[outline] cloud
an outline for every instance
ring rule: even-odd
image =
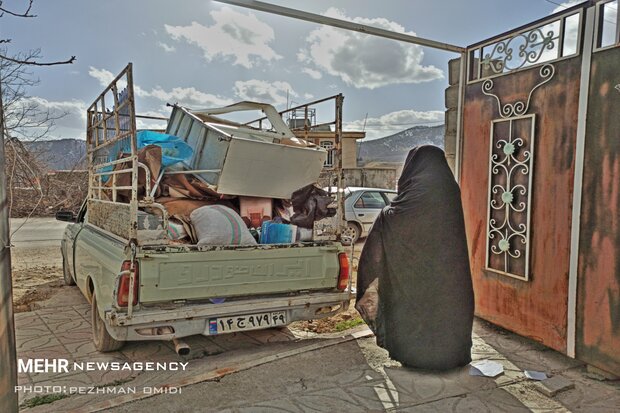
[[[86,104],[82,101],[78,100],[62,101],[51,101],[44,98],[34,96],[26,99],[35,103],[41,107],[54,111],[72,112],[79,113],[86,119]]]
[[[244,100],[255,101],[273,104],[274,105],[282,105],[287,103],[287,91],[289,98],[298,96],[289,83],[281,81],[268,82],[260,80],[253,79],[246,81],[235,81],[234,91],[237,96]]]
[[[578,39],[579,35],[579,14],[574,14],[564,20],[564,36],[563,55],[565,56],[577,52]],[[540,61],[543,61],[555,59],[557,56],[559,44],[559,40],[555,40],[553,49],[545,49],[542,54]],[[552,10],[551,14],[559,12],[583,2],[583,0],[571,0],[559,4]],[[560,28],[560,22],[555,22],[555,23],[543,26],[541,29],[542,33],[554,32],[553,37],[558,36]]]
[[[101,85],[106,87],[113,81],[115,77],[113,73],[105,69],[100,69],[90,66],[88,74],[92,77],[98,80]]]
[[[309,68],[304,68],[302,71],[302,72],[307,74],[312,78],[317,80],[322,78],[322,74],[320,71]]]
[[[183,87],[176,87],[170,90],[165,90],[159,86],[146,93],[150,96],[165,102],[176,103],[190,107],[198,105],[205,107],[214,107],[225,106],[234,102],[232,100],[218,95],[209,94],[198,90],[193,87],[181,88]]]
[[[321,26],[310,33],[307,39],[307,47],[297,52],[298,61],[308,65],[314,65],[316,69],[340,78],[347,84],[355,87],[372,89],[392,84],[406,84],[426,82],[443,78],[443,72],[436,67],[422,65],[424,53],[421,46],[379,38],[361,33],[343,30],[327,26]],[[331,17],[373,26],[393,31],[415,35],[415,32],[408,32],[399,24],[383,18],[350,18],[338,9],[331,8],[324,14]]]
[[[138,129],[166,129],[167,121],[163,120],[146,119],[140,118],[136,118],[136,125]],[[170,108],[163,105],[156,110],[141,111],[137,114],[139,115],[157,117],[161,117],[168,118],[170,115]]]
[[[417,125],[432,124],[439,124],[444,122],[444,111],[417,111],[409,109],[391,112],[377,117],[373,117],[347,122],[343,125],[343,129],[357,131],[365,129],[367,133],[367,138],[377,138],[410,128]]]
[[[134,85],[134,90],[137,96],[154,98],[161,101],[169,103],[178,103],[183,106],[194,107],[198,106],[205,107],[216,107],[228,105],[234,102],[231,99],[217,95],[207,93],[200,91],[193,87],[175,87],[170,90],[166,90],[159,86],[148,90],[144,89],[138,85]],[[98,80],[102,86],[107,86],[114,79],[114,75],[109,71],[105,69],[99,69],[91,66],[89,72],[90,76]]]
[[[561,11],[583,2],[583,0],[571,0],[569,1],[560,3],[553,9],[552,14]]]
[[[115,75],[111,72],[105,69],[100,69],[90,66],[88,74],[92,77],[98,80],[101,86],[106,87],[115,79]],[[146,97],[150,94],[140,87],[134,84],[134,92],[137,96],[142,97]],[[118,82],[118,87],[121,89],[125,88],[126,83],[123,79]]]
[[[177,49],[173,46],[171,46],[163,42],[158,42],[158,46],[162,48],[164,51],[169,52],[173,52]]]
[[[214,10],[210,14],[214,21],[213,26],[205,26],[194,21],[188,26],[177,26],[165,25],[165,29],[172,39],[179,41],[183,40],[202,49],[205,58],[208,62],[217,57],[233,59],[233,64],[251,68],[260,60],[268,62],[282,58],[269,45],[274,39],[274,31],[269,25],[261,21],[253,14],[244,14],[226,7],[219,10]]]
[[[21,105],[28,107],[36,107],[39,113],[49,111],[50,116],[53,120],[53,127],[44,138],[55,138],[60,137],[81,138],[85,138],[86,122],[86,112],[87,106],[84,102],[79,100],[59,101],[55,101],[35,96],[22,100]],[[46,127],[30,127],[24,136],[34,136],[45,131]],[[36,115],[27,124],[35,125],[42,116]]]

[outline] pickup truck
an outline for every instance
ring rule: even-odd
[[[219,247],[207,246],[142,245],[130,251],[125,243],[88,222],[87,202],[75,217],[70,213],[57,213],[57,219],[74,222],[67,226],[61,244],[64,279],[67,285],[76,284],[92,306],[92,328],[94,344],[100,352],[119,350],[125,341],[144,340],[172,340],[193,335],[210,335],[283,326],[295,321],[326,317],[348,308],[351,297],[349,290],[349,262],[342,245],[329,241],[293,244]],[[128,301],[130,284],[129,271],[132,266],[131,255],[134,256],[133,268],[135,272],[132,314],[128,314]]]
[[[204,245],[176,242],[168,236],[168,212],[154,195],[160,180],[167,171],[153,172],[139,159],[131,64],[129,64],[100,95],[87,110],[87,140],[89,179],[89,193],[77,215],[66,211],[57,212],[56,219],[72,222],[66,228],[61,244],[65,283],[76,284],[91,305],[93,341],[100,352],[118,350],[125,341],[150,340],[174,340],[178,354],[187,354],[190,348],[179,339],[193,335],[211,335],[284,326],[295,321],[327,317],[347,308],[352,297],[349,262],[342,244],[328,238],[284,244],[228,245]],[[276,130],[262,130],[232,123],[214,125],[214,114],[226,112],[231,108],[196,115],[185,109],[175,108],[168,125],[172,132],[194,147],[194,157],[179,173],[202,177],[212,190],[235,195],[235,191],[260,188],[262,193],[271,189],[280,192],[263,196],[274,198],[291,193],[291,186],[301,182],[305,185],[319,173],[326,152],[321,147],[301,147],[273,107],[269,105],[244,102],[234,107],[243,110],[260,108]],[[253,164],[253,176],[242,172]],[[275,188],[265,185],[279,181],[283,184]],[[156,220],[154,225],[143,222],[148,217]],[[147,211],[160,210],[158,218]],[[272,162],[264,161],[273,151]]]

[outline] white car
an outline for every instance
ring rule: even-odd
[[[367,236],[376,218],[385,206],[390,204],[397,194],[396,190],[377,188],[355,187],[348,187],[344,189],[345,199],[344,208],[347,227],[342,234],[352,238],[354,243],[360,238]],[[334,187],[332,193],[336,191]]]

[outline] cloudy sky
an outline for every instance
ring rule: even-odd
[[[447,85],[447,63],[455,54],[379,38],[204,0],[165,1],[161,0],[105,1],[65,0],[35,0],[33,12],[38,18],[20,19],[6,15],[0,18],[0,38],[12,38],[8,54],[39,48],[47,60],[63,60],[75,54],[77,61],[71,65],[32,70],[41,83],[28,92],[38,104],[69,114],[57,122],[52,137],[84,138],[85,109],[116,74],[129,62],[133,61],[138,113],[169,115],[166,103],[178,103],[194,108],[218,107],[242,100],[270,102],[280,110],[290,106],[340,93],[345,95],[344,118],[347,129],[361,129],[365,120],[368,138],[382,137],[418,124],[443,123],[444,91]],[[333,1],[269,0],[271,3],[463,46],[474,43],[545,16],[560,8],[558,0],[349,0]],[[3,7],[23,11],[25,0],[4,0]]]

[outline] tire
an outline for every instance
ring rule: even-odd
[[[91,305],[91,317],[93,338],[93,342],[97,350],[104,353],[118,350],[124,345],[124,341],[119,341],[110,336],[106,328],[104,320],[101,319],[97,307],[96,297],[94,293],[93,294]]]
[[[76,285],[75,281],[70,273],[69,273],[64,254],[62,254],[63,276],[64,281],[65,285],[70,286]]]
[[[348,222],[346,227],[343,231],[342,235],[350,237],[352,239],[352,243],[355,244],[359,239],[361,234],[361,230],[358,224],[357,224],[353,222]]]

